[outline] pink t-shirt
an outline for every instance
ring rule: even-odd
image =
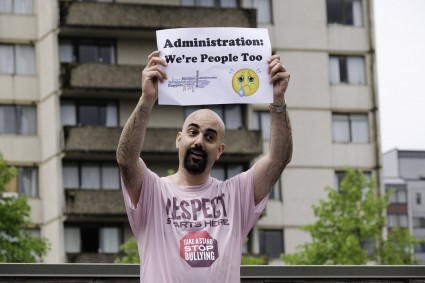
[[[141,263],[140,280],[144,283],[179,283],[240,282],[240,266],[242,247],[247,235],[258,219],[267,202],[268,197],[255,207],[253,189],[253,168],[225,181],[220,181],[210,176],[205,184],[197,186],[177,186],[169,176],[161,178],[144,166],[144,176],[141,194],[137,207],[134,208],[124,185],[123,190],[126,208],[131,227],[137,241]]]

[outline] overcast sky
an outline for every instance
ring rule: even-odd
[[[382,149],[383,152],[396,148],[401,149],[408,149],[425,150],[425,0],[374,0],[378,84]]]

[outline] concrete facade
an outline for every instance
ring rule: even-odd
[[[393,215],[392,219],[397,220],[399,222],[389,223],[389,226],[400,226],[408,228],[411,234],[417,238],[423,240],[425,239],[425,151],[415,150],[404,150],[394,149],[383,154],[383,172],[385,187],[387,190],[392,189],[397,197],[391,199],[392,203],[387,210],[387,217]],[[423,244],[415,248],[415,258],[423,264],[425,261],[425,247]],[[401,215],[407,220],[400,223]],[[399,197],[401,191],[406,196]]]
[[[0,73],[0,105],[31,105],[37,108],[37,134],[25,135],[0,133],[0,150],[10,164],[20,167],[32,166],[38,169],[38,197],[30,198],[33,225],[51,242],[51,249],[44,261],[50,263],[66,262],[73,258],[96,260],[95,257],[70,255],[65,248],[66,228],[80,225],[84,229],[102,229],[109,226],[120,227],[123,241],[132,236],[123,209],[115,209],[112,218],[104,213],[93,192],[84,188],[65,188],[67,167],[83,179],[84,168],[103,170],[114,163],[116,143],[121,129],[132,112],[140,93],[140,71],[146,63],[147,55],[156,48],[155,30],[160,28],[215,26],[259,27],[268,28],[274,53],[279,55],[292,76],[286,99],[293,127],[294,149],[292,161],[279,180],[278,197],[271,197],[264,215],[251,233],[247,249],[248,253],[267,253],[267,231],[280,231],[282,252],[293,253],[297,246],[309,240],[307,235],[299,230],[300,226],[314,221],[311,206],[325,196],[324,187],[335,185],[335,173],[349,167],[371,172],[380,185],[381,173],[378,109],[376,78],[372,0],[360,0],[361,26],[327,23],[327,0],[270,0],[271,14],[269,23],[256,23],[257,12],[248,0],[235,1],[239,8],[201,7],[183,7],[179,0],[155,1],[137,0],[106,3],[45,0],[33,0],[33,12],[28,14],[0,13],[0,45],[34,45],[36,71],[29,75]],[[147,165],[161,176],[177,167],[174,139],[184,120],[185,108],[170,106],[155,106],[150,123],[146,143]],[[259,128],[255,126],[259,112],[268,110],[266,105],[241,106],[242,129],[229,130],[225,155],[216,165],[225,171],[232,166],[241,166],[247,169],[268,146],[267,139],[262,140]],[[74,40],[108,40],[112,42],[114,64],[101,64],[94,62],[60,62],[61,42],[68,40],[77,46]],[[77,124],[63,126],[64,103],[71,103],[77,112],[91,102],[101,109],[105,100],[116,106],[116,124],[112,126],[89,126]],[[333,140],[333,113],[360,114],[367,117],[366,132],[367,140],[363,142]],[[364,84],[331,83],[330,56],[351,56],[364,58]],[[81,208],[92,203],[94,214]],[[115,198],[105,194],[104,201],[111,202]],[[271,263],[282,263],[276,258],[270,258]],[[99,263],[111,257],[98,257]],[[79,217],[72,216],[69,212],[77,213]]]

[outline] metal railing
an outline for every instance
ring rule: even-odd
[[[241,266],[241,282],[249,282],[253,283],[268,282],[319,282],[323,283],[328,282],[367,282],[374,283],[378,282],[397,283],[401,282],[416,283],[425,282],[425,266]],[[109,264],[0,264],[0,282],[58,282],[75,283],[73,282],[122,283],[139,282],[139,265]]]

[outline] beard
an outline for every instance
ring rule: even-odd
[[[188,149],[185,155],[184,162],[183,164],[185,169],[191,174],[194,175],[199,175],[205,172],[207,163],[208,157],[207,153],[201,148],[197,147],[193,148]],[[201,158],[198,158],[200,159],[191,157],[191,154],[195,154]]]

